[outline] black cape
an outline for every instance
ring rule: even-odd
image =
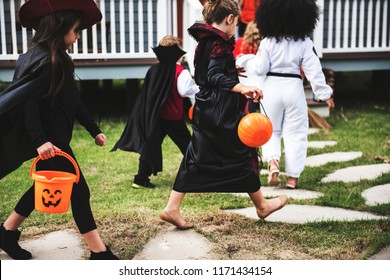
[[[24,124],[24,108],[23,103],[26,98],[44,96],[48,90],[48,85],[47,80],[50,79],[50,62],[47,56],[47,52],[41,49],[37,48],[19,57],[15,70],[13,82],[10,86],[0,93],[0,179],[4,177],[16,169],[25,161],[34,157],[38,154],[32,144],[31,137],[25,129]]]
[[[141,89],[138,97],[121,136],[111,151],[115,151],[118,149],[125,151],[136,152],[140,154],[140,160],[144,160],[149,164],[153,174],[155,175],[162,170],[162,149],[159,142],[160,126],[160,111],[166,99],[172,88],[176,71],[176,63],[179,58],[183,56],[185,52],[176,46],[165,47],[159,46],[153,49],[160,63],[152,65],[145,76],[144,85]]]

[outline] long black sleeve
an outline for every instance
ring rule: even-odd
[[[30,133],[33,145],[36,148],[40,147],[43,144],[49,141],[48,138],[43,129],[40,116],[40,103],[39,99],[35,98],[30,98],[25,101],[24,109],[25,117],[25,127],[29,133]]]
[[[87,110],[83,104],[80,101],[77,109],[76,116],[76,117],[80,124],[85,127],[92,137],[95,138],[99,133],[100,135],[101,131]]]
[[[227,60],[223,57],[219,57],[221,58],[215,58],[210,60],[208,68],[207,76],[209,84],[213,86],[214,87],[223,89],[227,90],[231,90],[234,86],[238,84],[238,81],[236,80],[231,79],[230,77],[225,74],[226,70],[226,66]]]

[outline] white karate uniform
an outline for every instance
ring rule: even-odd
[[[296,41],[287,39],[283,39],[278,42],[273,38],[266,38],[261,41],[260,47],[256,55],[244,55],[237,59],[237,64],[245,68],[248,75],[256,75],[266,76],[263,82],[261,86],[259,85],[263,92],[264,97],[261,101],[267,114],[271,121],[273,126],[273,134],[268,142],[262,146],[262,152],[264,160],[268,162],[273,159],[280,161],[281,155],[281,140],[283,136],[285,159],[286,174],[291,177],[299,178],[304,168],[307,153],[308,117],[307,105],[302,80],[294,77],[267,76],[268,72],[300,75],[300,65],[312,87],[316,99],[322,100],[326,100],[330,98],[332,94],[332,89],[326,83],[321,64],[319,59],[315,52],[314,45],[310,38]]]

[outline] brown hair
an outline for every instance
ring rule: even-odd
[[[228,15],[232,14],[236,17],[240,15],[240,10],[238,4],[238,3],[233,0],[208,0],[208,2],[204,5],[203,14],[204,19],[207,24],[217,23],[218,24],[222,22]]]
[[[43,16],[40,20],[34,36],[31,42],[31,47],[41,46],[49,50],[49,53],[51,61],[51,73],[50,86],[48,94],[50,97],[54,97],[58,93],[69,83],[74,83],[74,79],[73,75],[74,71],[74,63],[66,51],[66,47],[64,43],[64,36],[69,32],[76,22],[81,20],[81,14],[72,10],[65,10]]]
[[[180,38],[170,35],[166,35],[168,36],[165,36],[160,40],[159,45],[162,46],[167,47],[176,45],[180,47],[182,47],[182,40]]]

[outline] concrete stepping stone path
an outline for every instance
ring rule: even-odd
[[[261,189],[262,192],[265,197],[274,197],[279,196],[283,194],[287,195],[289,198],[300,199],[312,199],[317,198],[323,195],[323,194],[319,192],[302,189],[298,189],[294,190],[278,187],[266,187],[262,186]],[[247,193],[235,193],[235,195],[249,197]]]
[[[390,246],[387,246],[378,253],[374,255],[367,259],[372,260],[390,260]]]
[[[374,206],[380,204],[385,204],[390,203],[390,184],[383,184],[385,185],[380,185],[367,189],[362,192],[362,198],[363,196],[366,200],[366,205],[370,206]]]
[[[334,152],[332,153],[325,153],[307,157],[307,158],[305,162],[305,166],[313,167],[317,167],[325,164],[331,162],[339,162],[352,160],[360,157],[364,154],[361,152]]]
[[[369,180],[375,179],[385,173],[390,172],[390,164],[385,163],[381,164],[365,165],[350,167],[338,170],[325,176],[321,181],[322,182],[340,181],[347,182],[357,182],[364,179]]]
[[[337,144],[337,142],[335,141],[309,141],[308,144],[308,148],[323,148],[327,146],[333,146]]]
[[[310,205],[291,205],[289,204],[280,210],[275,212],[266,218],[265,220],[271,222],[279,222],[295,224],[301,224],[309,222],[331,221],[349,221],[358,220],[381,219],[385,219],[388,217],[375,215],[367,212],[356,211],[339,208],[326,207]],[[254,219],[259,219],[256,213],[255,207],[250,207],[248,208],[229,210],[225,210],[226,212],[235,213]]]
[[[174,228],[173,229],[156,237],[147,243],[141,252],[134,256],[133,260],[178,260],[176,259],[185,260],[190,260],[211,259],[210,250],[211,252],[211,244],[206,238],[192,230],[181,231]]]
[[[21,241],[19,243],[21,247],[31,252],[33,256],[33,260],[80,260],[84,259],[85,251],[83,247],[83,242],[80,234],[72,230],[64,230],[62,231],[57,231],[46,234],[42,236],[38,236],[33,239]],[[0,260],[7,260],[11,259],[5,252],[1,250],[0,253]]]

